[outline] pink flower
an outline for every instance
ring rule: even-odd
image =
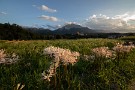
[[[65,49],[57,47],[50,46],[50,47],[45,48],[44,50],[44,54],[47,54],[51,56],[52,57],[54,57],[54,59],[48,71],[49,74],[42,73],[43,79],[50,81],[50,78],[54,75],[55,75],[57,67],[59,66],[60,62],[63,62],[63,64],[69,64],[69,63],[73,64],[77,62],[77,58],[81,55],[77,52],[72,52],[68,49]]]
[[[11,55],[6,54],[5,51],[6,50],[1,49],[0,52],[0,63],[3,64],[10,64],[14,63],[19,60],[19,56],[14,53]]]
[[[109,47],[100,47],[92,49],[92,51],[96,56],[100,57],[104,57],[108,58],[113,56],[113,52],[112,51],[107,48]]]

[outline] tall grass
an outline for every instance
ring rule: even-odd
[[[46,41],[48,40],[42,41],[0,41],[0,49],[5,49],[6,53],[13,54],[11,53],[15,53],[20,56],[19,57],[20,60],[16,63],[10,64],[0,64],[0,90],[17,90],[17,86],[20,85],[21,88],[24,84],[23,90],[122,90],[127,90],[129,85],[131,82],[135,77],[135,50],[134,50],[129,53],[115,53],[117,54],[115,58],[107,58],[103,56],[102,57],[90,58],[86,59],[83,55],[90,55],[92,54],[91,49],[93,48],[106,46],[112,49],[118,42],[122,43],[124,41],[105,39],[81,39],[79,40],[54,40]],[[75,64],[74,65],[70,64],[65,65],[61,62],[59,66],[56,70],[57,73],[51,78],[50,82],[46,80],[43,80],[42,77],[41,73],[49,68],[50,64],[51,63],[53,58],[49,57],[48,55],[44,55],[43,52],[44,48],[48,47],[49,46],[54,46],[69,49],[72,51],[76,51],[80,53],[81,55],[79,61]]]

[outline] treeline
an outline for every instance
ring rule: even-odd
[[[44,40],[59,39],[66,39],[64,38],[68,39],[72,38],[72,35],[59,35],[49,34],[49,32],[47,36],[47,34],[43,35],[45,34],[40,34],[35,32],[35,33],[31,31],[27,28],[24,28],[16,24],[4,23],[5,24],[0,23],[0,40]]]
[[[3,24],[0,24],[0,40],[28,40],[35,39],[39,39],[43,38],[43,36],[36,34],[33,33],[26,30],[20,26],[16,24],[12,24],[7,23]]]
[[[50,34],[46,35],[48,34],[42,35],[44,34],[39,34],[35,32],[35,33],[31,31],[28,30],[28,28],[24,28],[16,24],[4,23],[5,24],[0,23],[0,40],[44,40],[59,39],[66,39],[64,38],[69,39],[73,36],[71,35],[56,35],[52,34],[52,35]]]

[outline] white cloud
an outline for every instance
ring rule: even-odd
[[[52,12],[57,12],[57,10],[50,8],[49,7],[45,5],[41,5],[40,7],[36,5],[32,5],[32,6],[44,11],[50,12],[54,13]]]
[[[58,24],[59,25],[51,25],[47,24],[46,26],[46,24],[44,25],[34,24],[30,27],[37,28],[42,28],[46,29],[55,30],[62,27],[62,26]]]
[[[37,17],[43,19],[43,20],[47,20],[56,22],[57,21],[61,21],[57,18],[52,16],[40,15],[42,16]]]
[[[4,15],[8,14],[5,12],[0,12],[0,14]]]
[[[64,25],[71,24],[82,25],[80,23],[76,22],[65,22]]]
[[[41,10],[49,12],[57,12],[57,10],[49,8],[49,7],[45,5],[41,5],[43,6],[39,7]]]
[[[77,24],[77,22],[65,22],[65,24]]]
[[[61,25],[46,25],[47,28],[51,30],[55,30],[62,27]]]
[[[97,17],[98,16],[94,15],[89,18],[93,19]]]
[[[86,20],[83,24],[83,25],[93,29],[111,30],[122,29],[129,29],[127,30],[135,29],[135,14],[126,13],[121,15],[116,15],[112,17],[107,17],[109,16],[100,14],[98,15],[93,15],[91,16],[87,19]],[[131,23],[132,21],[132,25]]]

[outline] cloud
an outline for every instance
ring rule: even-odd
[[[44,5],[43,5],[40,7],[38,8],[44,11],[51,12],[57,12],[57,10],[49,8],[48,6]]]
[[[48,25],[50,24],[46,25],[33,24],[31,27],[36,28],[42,28],[51,30],[55,30],[62,27],[61,25]]]
[[[112,17],[108,17],[110,16],[100,14],[98,15],[93,15],[89,17],[89,18],[84,21],[83,25],[88,27],[92,29],[98,29],[102,30],[100,29],[105,30],[115,30],[122,29],[126,30],[124,29],[129,30],[135,29],[135,14],[125,13],[126,14],[116,15]]]
[[[77,22],[65,22],[65,25],[70,24],[77,24]]]
[[[61,25],[46,25],[47,28],[51,30],[55,30],[62,27]]]
[[[0,12],[0,14],[4,15],[8,14],[5,12]]]
[[[117,15],[114,17],[112,18],[115,19],[121,19],[128,23],[128,21],[132,21],[130,20],[135,21],[135,14],[126,13],[122,15]]]
[[[53,21],[54,22],[61,21],[57,18],[52,16],[40,15],[42,16],[37,17],[43,19],[44,20]]]
[[[57,10],[50,8],[49,7],[45,5],[41,5],[40,7],[36,5],[32,5],[32,6],[37,8],[41,10],[53,13],[53,12],[57,12]]]
[[[64,22],[66,23],[59,25],[61,24],[55,25],[42,25],[43,27],[47,29],[54,30],[61,28],[66,25],[70,24],[74,24],[81,25],[79,23],[75,22]]]
[[[65,22],[64,25],[71,24],[82,25],[80,23],[76,22]]]

